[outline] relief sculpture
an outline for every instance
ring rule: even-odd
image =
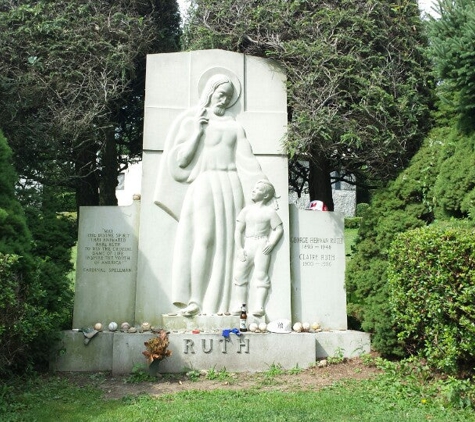
[[[256,303],[251,311],[254,316],[261,317],[265,314],[265,305],[271,285],[269,274],[269,269],[272,252],[283,235],[283,224],[275,209],[270,203],[276,200],[274,187],[268,180],[261,180],[256,183],[251,196],[253,203],[242,209],[237,218],[235,237],[237,251],[236,252],[237,257],[235,266],[233,295],[234,301],[234,314],[239,314],[239,304],[247,303],[248,291],[252,271],[256,290]]]
[[[239,79],[231,71],[221,68],[213,72],[208,71],[202,76],[203,86],[198,105],[187,110],[179,116],[170,129],[165,145],[155,192],[155,203],[178,221],[172,264],[172,301],[184,317],[199,314],[224,314],[230,312],[235,252],[234,234],[238,215],[245,205],[243,190],[243,180],[255,182],[267,179],[254,155],[244,129],[229,109],[240,100],[241,86]],[[177,195],[170,195],[170,187],[175,183],[188,185],[186,192],[182,198]]]

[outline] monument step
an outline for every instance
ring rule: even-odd
[[[330,356],[353,357],[370,352],[370,334],[353,331],[331,331],[333,332],[277,334],[273,333],[243,333],[239,336],[231,332],[227,338],[220,333],[203,333],[195,334],[188,332],[169,334],[169,348],[173,355],[159,363],[159,373],[179,373],[191,370],[225,369],[231,372],[264,372],[272,365],[279,365],[284,369],[307,368],[315,364],[316,359]],[[85,346],[83,332],[66,331],[61,342],[57,344],[50,362],[53,371],[76,371],[81,372],[110,371],[114,374],[128,374],[135,367],[148,364],[142,353],[145,349],[144,343],[156,335],[150,332],[140,333],[100,332]]]

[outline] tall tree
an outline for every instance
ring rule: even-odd
[[[475,0],[438,0],[436,9],[439,15],[438,19],[430,18],[431,54],[439,78],[442,83],[448,85],[448,89],[458,94],[452,102],[456,109],[460,114],[464,129],[475,130],[475,119],[474,115],[475,109]]]
[[[180,17],[176,0],[39,0],[2,1],[0,18],[0,119],[14,151],[15,164],[22,178],[48,185],[68,186],[76,191],[78,205],[116,204],[115,191],[120,155],[138,152],[137,146],[141,140],[141,121],[138,115],[144,92],[145,57],[147,53],[172,51],[178,48]]]
[[[428,62],[423,52],[426,43],[416,1],[405,0],[393,1],[352,0],[332,1],[280,0],[194,0],[186,29],[185,46],[190,49],[221,48],[276,59],[287,73],[289,106],[289,132],[286,146],[291,156],[304,157],[310,159],[310,199],[322,199],[332,207],[330,171],[337,171],[371,183],[390,180],[402,169],[417,150],[429,125],[429,105],[431,100]]]

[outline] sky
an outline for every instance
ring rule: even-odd
[[[429,14],[434,15],[434,11],[431,10],[431,9],[436,1],[434,0],[418,0],[419,6],[422,12],[425,12]]]

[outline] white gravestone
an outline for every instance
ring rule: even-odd
[[[241,209],[253,203],[252,190],[259,180],[270,181],[284,206],[287,202],[287,158],[281,151],[287,121],[285,78],[272,62],[239,54],[217,50],[183,53],[148,55],[145,113],[141,221],[136,306],[136,321],[149,321],[155,324],[162,324],[162,313],[187,317],[233,314],[238,310],[243,299],[259,318],[263,312],[267,319],[291,317],[288,211],[286,205],[276,211],[282,223],[283,239],[278,239],[264,265],[269,281],[264,289],[259,289],[259,265],[252,267],[246,283],[236,283],[246,288],[246,295],[235,286],[236,250],[236,221]]]
[[[104,206],[100,207],[81,207],[79,223],[79,233],[77,253],[76,286],[73,320],[73,328],[79,328],[90,327],[99,322],[106,327],[112,321],[134,321],[136,280],[137,270],[138,235],[140,201],[135,201],[132,205],[125,207]]]
[[[333,212],[320,211],[300,210],[291,204],[290,208],[291,222],[291,234],[290,238],[292,279],[292,311],[293,321],[310,322],[308,323],[318,322],[323,330],[347,330],[347,325],[345,279],[345,264],[344,219],[342,214]]]

